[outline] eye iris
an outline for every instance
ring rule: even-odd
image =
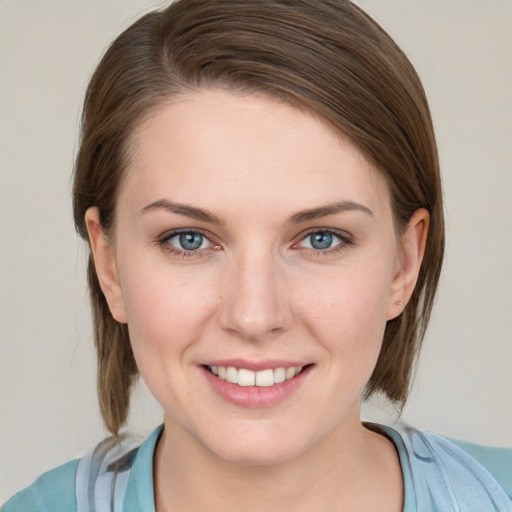
[[[311,246],[315,249],[326,249],[332,246],[333,240],[333,235],[329,233],[324,232],[314,233],[314,234],[310,235],[310,240]]]
[[[196,250],[200,248],[202,244],[203,240],[203,235],[196,233],[184,233],[179,236],[179,241],[182,248],[188,250]]]

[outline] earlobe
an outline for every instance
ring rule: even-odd
[[[85,220],[88,232],[91,250],[93,257],[97,275],[101,288],[109,306],[111,313],[115,320],[121,323],[126,323],[126,314],[120,282],[118,277],[113,247],[109,242],[104,232],[100,221],[99,210],[97,207],[91,207],[86,211]]]
[[[387,321],[396,318],[402,312],[410,298],[414,290],[418,277],[425,250],[428,233],[430,216],[427,210],[423,209],[418,209],[411,218],[401,240],[398,255],[398,268],[394,277],[388,302],[387,315]]]

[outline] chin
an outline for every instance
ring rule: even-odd
[[[220,450],[215,454],[228,463],[244,466],[273,466],[286,463],[294,459],[299,455],[301,451],[293,449],[281,447],[277,448],[273,446],[265,447],[261,446],[246,446],[234,445],[223,450]]]
[[[254,466],[258,465],[267,466],[283,464],[298,457],[304,452],[306,443],[301,441],[295,431],[293,437],[290,434],[290,428],[284,430],[278,427],[270,428],[260,425],[252,425],[244,429],[240,429],[235,433],[231,432],[219,439],[209,439],[208,446],[209,450],[218,457],[227,462],[240,465],[249,465]]]

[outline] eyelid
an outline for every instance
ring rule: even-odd
[[[301,248],[300,243],[313,234],[318,233],[326,233],[332,235],[340,240],[340,242],[333,246],[325,249],[316,249],[312,247],[302,247],[302,249],[309,250],[315,253],[331,253],[335,251],[354,244],[354,237],[345,231],[332,228],[311,228],[300,234],[296,237],[297,241],[292,244],[292,248]]]
[[[196,233],[200,234],[210,240],[212,235],[208,233],[204,230],[200,228],[191,228],[187,227],[185,228],[179,228],[171,229],[162,233],[162,234],[158,236],[158,240],[168,240],[173,237],[179,235],[183,234]]]
[[[222,250],[221,245],[215,241],[215,237],[211,233],[199,228],[192,228],[186,227],[180,228],[172,229],[161,234],[156,240],[156,244],[160,246],[168,253],[181,256],[197,256],[195,257],[205,256],[212,250]],[[346,247],[354,244],[354,237],[345,231],[332,228],[310,228],[296,236],[294,242],[292,242],[291,248],[296,250],[301,249],[316,254],[331,254]],[[182,234],[200,234],[209,242],[210,246],[205,248],[192,249],[192,250],[181,249],[168,243],[170,239],[178,236]],[[305,247],[300,245],[307,237],[317,233],[327,233],[337,238],[340,242],[333,246],[325,249],[316,249],[312,247]]]
[[[212,234],[200,228],[190,228],[178,228],[167,231],[158,236],[156,240],[157,245],[161,246],[168,253],[180,256],[197,256],[205,255],[206,251],[215,250],[220,250],[221,248],[220,244],[211,239],[214,238]],[[200,248],[192,250],[185,250],[170,244],[169,241],[173,238],[185,234],[199,234],[209,241],[210,246],[206,248]]]

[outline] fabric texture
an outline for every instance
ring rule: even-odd
[[[458,441],[448,440],[440,436],[405,425],[386,426],[368,423],[366,427],[387,436],[395,445],[400,458],[405,491],[403,512],[512,512],[512,449],[491,448]],[[101,442],[86,456],[68,463],[42,475],[30,486],[14,496],[1,508],[1,512],[155,512],[153,492],[153,457],[156,445],[164,428],[160,425],[139,448],[134,440],[126,439],[119,443],[110,438]]]
[[[43,474],[30,486],[13,496],[4,506],[0,507],[0,512],[76,512],[76,494],[75,490],[76,472],[79,460],[73,460],[65,464]]]
[[[512,467],[512,449],[495,449],[481,447],[482,461],[490,462],[488,468],[455,443],[435,434],[405,425],[390,427],[379,425],[373,425],[373,429],[385,433],[394,443],[398,450],[405,484],[405,501],[404,512],[443,511],[466,512],[478,511],[493,512],[512,512],[512,480],[508,480],[508,492],[500,482],[507,483],[507,468]],[[491,468],[499,471],[493,475],[490,471]],[[493,451],[495,457],[490,457]]]

